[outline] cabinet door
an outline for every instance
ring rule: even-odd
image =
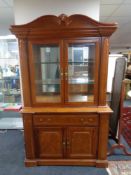
[[[48,127],[50,128],[39,128],[35,129],[35,137],[36,149],[36,153],[38,158],[61,158],[63,157],[64,149],[64,138],[63,134],[64,134],[63,130],[60,128],[54,128]]]
[[[31,86],[32,100],[34,105],[39,106],[44,104],[44,106],[47,105],[54,105],[60,103],[62,103],[63,99],[63,67],[61,47],[62,47],[62,43],[61,41],[51,40],[45,41],[47,40],[42,41],[32,40],[29,43],[29,60],[30,72]]]
[[[69,128],[68,132],[67,141],[67,145],[68,157],[71,158],[95,158],[96,156],[97,140],[97,128],[91,127],[71,127],[73,128]]]
[[[65,59],[66,57],[65,73],[66,89],[65,87],[66,93],[65,91],[66,97],[66,103],[75,103],[75,105],[81,103],[91,104],[97,105],[98,101],[98,78],[99,70],[98,72],[99,58],[99,40],[95,39],[97,40],[71,40],[65,41],[66,54]]]

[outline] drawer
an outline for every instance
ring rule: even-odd
[[[78,114],[70,115],[65,115],[61,114],[63,115],[57,114],[59,115],[54,114],[53,116],[53,114],[47,115],[39,114],[41,115],[34,115],[33,120],[33,124],[37,126],[44,125],[65,125],[63,126],[72,125],[80,125],[97,126],[98,124],[98,119],[99,119],[98,115],[93,114],[89,115],[84,114],[82,115],[76,115]]]

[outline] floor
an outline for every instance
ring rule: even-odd
[[[0,111],[0,129],[23,129],[22,117],[20,113],[16,112],[6,112]]]
[[[0,129],[22,129],[23,127],[22,118],[0,118]]]

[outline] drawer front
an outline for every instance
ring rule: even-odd
[[[93,126],[97,126],[98,124],[98,119],[99,119],[98,115],[94,114],[89,114],[91,115],[87,114],[77,115],[78,114],[70,115],[65,115],[61,114],[63,115],[57,114],[59,115],[53,114],[55,115],[51,114],[49,115],[37,114],[39,115],[34,115],[33,120],[34,125],[36,126],[47,125],[45,126],[50,125],[65,125],[63,126],[72,125],[79,125],[80,127],[80,125],[84,126],[82,125]]]

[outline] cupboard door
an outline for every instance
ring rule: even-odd
[[[73,128],[69,128],[68,131],[67,145],[68,157],[71,158],[95,158],[96,156],[97,140],[97,128],[91,127],[71,127]]]
[[[67,87],[65,88],[66,92],[65,91],[66,97],[66,102],[69,103],[80,103],[97,104],[98,98],[97,92],[98,88],[98,76],[99,70],[98,72],[99,58],[99,40],[70,40],[65,42],[66,46],[65,45],[66,51],[66,59],[65,71],[66,85]]]
[[[63,99],[63,67],[61,47],[62,47],[62,42],[53,40],[49,41],[50,40],[46,41],[45,40],[39,41],[34,40],[29,42],[29,52],[30,60],[29,58],[30,64],[31,86],[33,88],[31,88],[33,104],[37,105],[41,105],[43,104],[45,105],[62,103]]]
[[[53,128],[49,127],[51,128],[39,128],[35,129],[36,148],[36,153],[38,158],[61,158],[63,157],[64,149],[64,139],[63,135],[64,133],[62,129],[60,128]]]

